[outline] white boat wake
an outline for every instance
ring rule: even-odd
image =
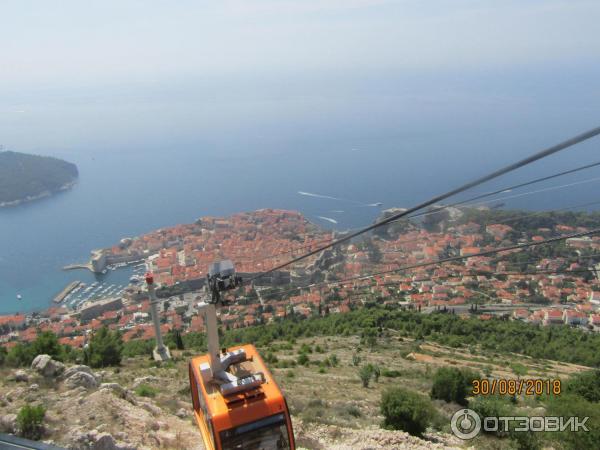
[[[335,219],[326,217],[324,216],[316,216],[320,219],[330,222],[334,224],[338,224],[338,223]]]
[[[301,195],[316,198],[327,199],[332,200],[352,203],[357,205],[361,207],[378,207],[383,205],[379,202],[375,203],[366,203],[354,200],[347,199],[331,196],[308,192],[304,191],[298,191],[298,194]]]

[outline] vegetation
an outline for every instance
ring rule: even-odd
[[[43,406],[36,406],[24,405],[19,411],[17,418],[17,423],[19,434],[23,437],[30,439],[37,440],[41,438],[43,433],[43,423],[46,411]]]
[[[468,403],[466,398],[471,391],[473,380],[479,378],[478,374],[472,371],[453,367],[443,367],[438,369],[434,377],[432,389],[430,395],[432,399],[440,399],[449,402],[454,402],[464,406]]]
[[[144,397],[155,397],[159,390],[151,386],[144,384],[140,384],[135,390],[136,395]]]
[[[431,403],[428,399],[421,395],[403,388],[396,387],[383,392],[381,402],[381,412],[384,417],[383,428],[405,431],[413,435],[421,436],[423,433],[432,422],[435,416],[435,411]]]
[[[57,336],[51,331],[39,332],[34,341],[30,343],[26,342],[19,342],[7,352],[3,347],[0,351],[0,365],[4,364],[15,367],[29,366],[37,355],[42,354],[48,354],[54,359],[61,361],[75,361],[79,357],[80,352],[68,346],[59,344]]]
[[[463,319],[451,314],[437,313],[424,315],[414,311],[406,311],[398,308],[375,306],[354,310],[347,313],[304,319],[294,315],[270,324],[224,331],[221,344],[226,347],[252,342],[259,347],[267,347],[276,341],[286,340],[290,342],[302,337],[362,335],[364,330],[379,329],[395,330],[402,336],[428,340],[453,347],[480,346],[483,350],[501,353],[517,353],[541,359],[548,359],[600,368],[600,353],[595,349],[600,348],[600,335],[592,334],[566,326],[543,327],[522,322],[497,319],[482,321],[475,318]],[[189,333],[182,336],[185,348],[202,351],[206,349],[205,333]],[[131,341],[125,347],[125,356],[146,355],[151,353],[152,346],[149,342]],[[352,357],[352,365],[358,367],[363,359],[355,353]]]
[[[591,402],[600,402],[600,370],[594,370],[592,371],[583,372],[573,376],[565,385],[565,392],[577,395]]]
[[[518,232],[528,232],[542,228],[547,228],[552,229],[557,225],[579,226],[592,228],[600,226],[600,212],[555,211],[541,212],[534,215],[529,211],[495,209],[487,210],[472,208],[464,208],[462,217],[459,223],[464,223],[473,222],[482,224],[495,223],[505,223],[510,226]]]
[[[557,447],[566,450],[588,449],[597,448],[600,441],[600,403],[587,401],[585,398],[578,395],[568,394],[559,397],[551,398],[547,407],[546,416],[573,417],[578,417],[582,421],[584,417],[589,417],[585,424],[589,431],[584,431],[572,432],[568,430],[560,432],[547,433],[546,438]]]
[[[17,201],[41,195],[45,192],[55,192],[59,190],[65,185],[73,181],[78,175],[77,167],[71,163],[54,158],[6,151],[0,153],[0,203]]]
[[[103,327],[95,333],[90,340],[88,348],[84,352],[84,362],[94,368],[116,365],[120,365],[123,345],[122,339],[120,333],[116,331],[112,333],[107,327]]]
[[[359,369],[358,374],[364,388],[367,388],[371,379],[373,375],[373,366],[370,364],[368,364],[363,366]]]
[[[4,365],[5,362],[7,357],[7,353],[6,349],[2,346],[0,346],[0,366]]]

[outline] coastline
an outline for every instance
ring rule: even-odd
[[[0,202],[0,208],[6,208],[15,207],[23,204],[28,203],[50,197],[58,193],[66,191],[72,189],[77,183],[77,178],[72,181],[66,183],[57,189],[52,191],[46,190],[35,196],[30,196],[20,199],[9,201],[4,202]]]

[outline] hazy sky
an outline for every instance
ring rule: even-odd
[[[597,118],[600,91],[600,3],[596,0],[488,0],[417,1],[353,0],[88,1],[56,1],[2,0],[0,4],[0,141],[17,149],[40,148],[44,144],[64,147],[79,145],[92,136],[114,134],[114,143],[125,140],[125,122],[130,133],[192,135],[197,128],[223,129],[241,127],[245,117],[245,129],[260,128],[260,119],[276,116],[292,128],[300,117],[312,116],[316,127],[327,117],[347,118],[348,113],[378,133],[376,117],[397,114],[405,123],[418,120],[452,121],[456,111],[469,109],[476,118],[484,111],[514,109],[530,116],[539,110],[551,113],[553,108],[574,109],[591,120],[577,128],[585,128]]]

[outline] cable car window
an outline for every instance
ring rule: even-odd
[[[231,429],[220,432],[222,446],[223,450],[252,450],[283,449],[289,449],[290,447],[287,425],[284,414],[279,414]]]

